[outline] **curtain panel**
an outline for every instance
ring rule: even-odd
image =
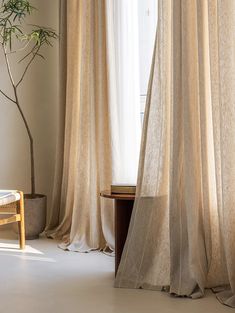
[[[108,247],[114,249],[113,220],[113,204],[111,200],[100,198],[99,194],[101,190],[109,189],[111,184],[113,171],[112,164],[109,97],[109,72],[107,60],[105,1],[79,0],[62,1],[61,0],[61,45],[60,49],[61,57],[61,95],[59,132],[57,149],[58,153],[53,198],[53,206],[47,229],[47,235],[54,238],[59,238],[63,240],[61,247],[69,250],[81,252]]]
[[[166,290],[175,295],[188,296],[194,298],[203,296],[206,288],[214,288],[218,298],[224,304],[235,307],[235,122],[235,0],[159,0],[159,10],[158,29],[151,73],[143,133],[136,199],[128,236],[115,283],[115,287],[140,288]]]
[[[56,172],[53,196],[53,205],[47,229],[48,236],[59,238],[64,242],[59,246],[66,249],[77,251],[87,251],[107,246],[114,250],[114,221],[112,200],[101,199],[99,195],[101,191],[110,189],[111,183],[136,183],[139,154],[141,125],[140,111],[139,70],[138,45],[138,3],[134,0],[73,0],[69,1],[61,0],[60,69],[60,82],[59,126],[57,150]]]

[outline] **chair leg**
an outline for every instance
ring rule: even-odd
[[[19,211],[21,219],[19,223],[18,221],[19,237],[20,245],[20,249],[24,249],[25,247],[25,228],[24,211],[24,199],[23,194],[24,193],[20,192],[19,210]]]

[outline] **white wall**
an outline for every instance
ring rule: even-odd
[[[54,47],[44,49],[45,61],[40,58],[38,58],[29,71],[24,82],[21,87],[20,94],[20,100],[24,111],[31,127],[35,142],[36,170],[36,192],[48,195],[48,205],[50,210],[51,194],[53,183],[56,148],[58,89],[58,43],[55,42]],[[20,189],[26,192],[30,192],[30,174],[29,151],[28,139],[25,130],[24,126],[15,105],[6,100],[0,94],[0,189]],[[31,0],[32,5],[39,9],[29,18],[29,23],[46,26],[54,28],[58,33],[59,15],[59,0]],[[12,95],[12,90],[9,82],[6,78],[6,70],[2,54],[0,54],[0,87],[4,89],[8,94]],[[18,78],[22,70],[18,65],[14,66],[14,76]]]

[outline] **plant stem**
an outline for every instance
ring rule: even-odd
[[[16,88],[20,85],[24,78],[31,64],[34,60],[40,48],[40,45],[36,50],[36,52],[32,52],[33,54],[32,58],[31,58],[26,67],[20,79],[16,85]],[[36,48],[34,47],[32,51]]]
[[[15,101],[13,101],[16,105],[19,111],[21,117],[25,126],[29,140],[30,146],[30,154],[31,174],[31,193],[34,198],[35,194],[35,174],[34,155],[34,144],[32,135],[27,121],[23,111],[20,105],[17,89],[17,85],[15,85],[13,77],[11,70],[10,64],[8,58],[6,49],[4,45],[3,46],[4,55],[7,67],[7,69],[10,79],[13,88],[15,99]]]
[[[10,97],[4,92],[1,90],[0,89],[0,93],[10,101],[14,103],[16,103],[15,100]]]
[[[14,86],[14,92],[16,101],[16,105],[19,111],[23,121],[29,138],[30,146],[30,155],[31,173],[31,193],[34,198],[35,194],[35,175],[34,156],[34,143],[32,135],[27,121],[20,105],[16,86]]]

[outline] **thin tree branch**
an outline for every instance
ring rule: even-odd
[[[16,105],[19,111],[24,123],[29,139],[30,143],[30,154],[31,172],[31,193],[34,197],[35,195],[35,175],[34,156],[34,144],[32,135],[27,121],[23,111],[20,105],[17,92],[17,88],[18,87],[14,86],[14,92],[16,100]]]
[[[22,116],[22,118],[24,122],[25,126],[27,130],[27,132],[29,136],[30,140],[33,140],[32,135],[30,130],[26,119],[22,110],[20,106],[18,97],[16,87],[14,87],[14,92],[16,99],[16,104],[21,116]]]
[[[10,97],[4,92],[1,90],[0,89],[0,93],[7,98],[7,99],[16,104],[16,101]]]
[[[22,58],[17,62],[20,63],[26,59],[30,54],[33,54],[35,49],[36,49],[36,45],[34,45],[34,47]]]
[[[28,63],[20,79],[16,85],[16,88],[20,85],[24,78],[31,64],[35,58],[40,48],[40,45],[34,54],[33,52],[33,56]],[[34,50],[33,48],[32,52]]]
[[[23,46],[23,47],[16,50],[11,51],[7,53],[8,55],[17,53],[21,51],[24,51],[29,45],[31,41],[28,41],[26,45]]]
[[[14,89],[15,85],[12,73],[11,72],[9,61],[7,54],[6,48],[4,44],[3,43],[3,48],[5,60],[6,61],[7,69],[10,79],[11,83]]]
[[[9,62],[5,45],[3,45],[3,47],[4,55],[7,67],[7,69],[10,79],[14,91],[15,99],[15,103],[19,111],[24,123],[29,138],[30,144],[30,149],[31,169],[31,191],[32,195],[35,195],[35,178],[34,159],[34,155],[33,138],[27,121],[21,107],[19,102],[17,90],[17,86],[15,85],[13,77],[11,71],[10,64]]]

